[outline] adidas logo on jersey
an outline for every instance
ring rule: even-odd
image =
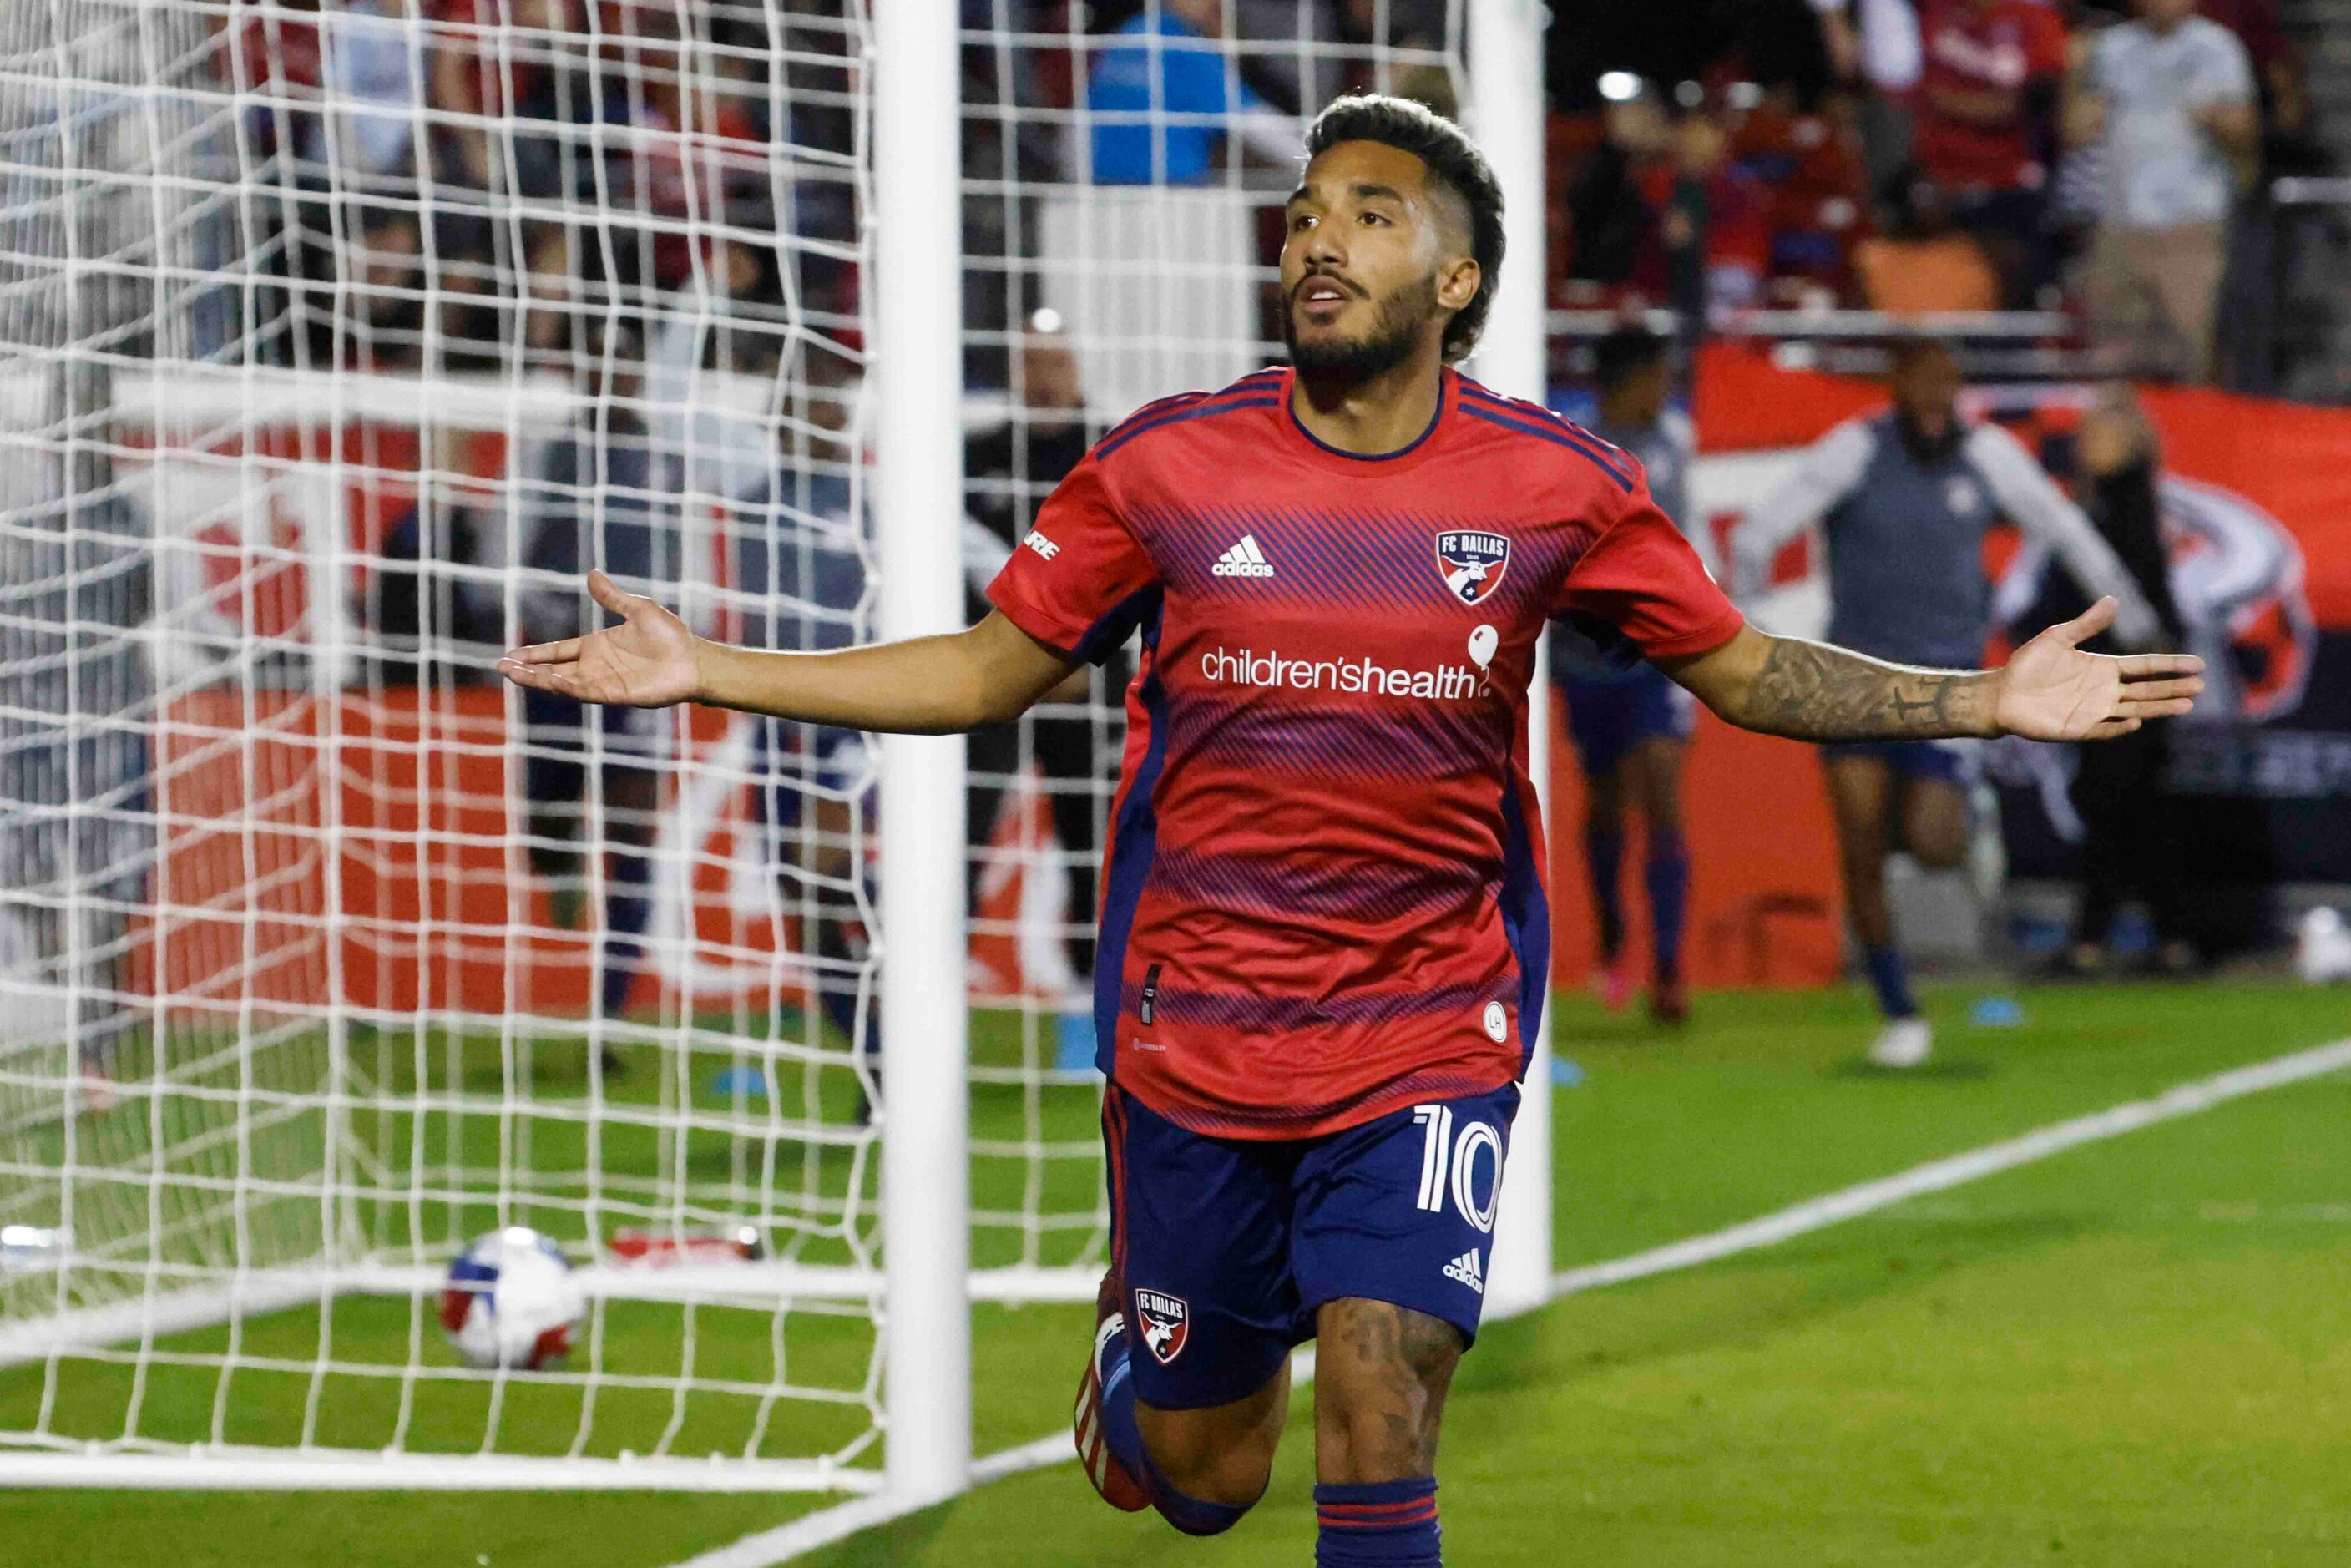
[[[1222,554],[1212,569],[1214,577],[1230,577],[1271,578],[1275,570],[1263,554],[1252,534],[1245,534],[1239,541]]]
[[[1447,1263],[1441,1271],[1445,1276],[1468,1287],[1481,1296],[1483,1291],[1482,1271],[1478,1252],[1473,1249]]]

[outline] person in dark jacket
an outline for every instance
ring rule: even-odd
[[[628,329],[600,334],[581,366],[580,402],[572,429],[538,447],[515,487],[522,566],[529,570],[517,601],[521,634],[544,639],[580,635],[597,625],[596,611],[577,587],[580,572],[597,566],[624,581],[660,590],[682,576],[682,541],[674,505],[664,497],[642,415],[638,342]],[[524,693],[524,792],[528,803],[529,856],[533,870],[549,883],[558,924],[598,927],[588,907],[587,849],[601,846],[605,856],[595,996],[598,1018],[619,1019],[644,961],[643,938],[651,915],[652,847],[656,832],[668,726],[643,709],[601,707],[589,714],[578,701],[557,692]]]
[[[1122,695],[1128,664],[1114,654],[1097,670],[1080,672],[1047,698],[1047,706],[1015,723],[980,727],[969,736],[969,840],[983,868],[998,813],[1024,768],[1034,768],[1046,796],[1069,876],[1068,948],[1075,982],[1091,977],[1102,831],[1123,737]],[[967,595],[975,620],[986,613],[985,584],[1026,536],[1040,504],[1083,456],[1091,443],[1078,363],[1047,313],[1040,312],[1021,345],[1017,363],[1019,410],[1004,425],[966,443],[967,517],[982,531],[967,530]]]
[[[2060,959],[2060,969],[2087,977],[2107,968],[2106,939],[2117,911],[2133,895],[2144,901],[2158,938],[2153,962],[2165,972],[2192,969],[2199,955],[2182,934],[2182,886],[2175,857],[2147,854],[2145,845],[2167,840],[2165,779],[2169,755],[2169,726],[2145,726],[2110,746],[2076,747],[2078,767],[2071,795],[2085,827],[2078,905],[2072,943]],[[2168,557],[2163,544],[2158,484],[2161,456],[2155,431],[2127,386],[2116,386],[2083,419],[2077,445],[2085,509],[2160,621],[2165,645],[2185,644],[2183,622],[2169,586]],[[2104,636],[2084,646],[2110,653]]]

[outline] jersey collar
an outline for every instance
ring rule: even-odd
[[[1436,444],[1434,438],[1458,400],[1458,372],[1448,367],[1441,371],[1437,405],[1426,428],[1408,444],[1387,453],[1366,455],[1350,453],[1326,444],[1310,433],[1298,419],[1294,407],[1295,369],[1285,366],[1280,384],[1280,422],[1288,434],[1290,448],[1322,466],[1360,477],[1370,477],[1400,472],[1415,466],[1430,454]]]

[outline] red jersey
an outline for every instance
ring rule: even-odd
[[[2022,91],[2032,83],[2061,78],[2066,66],[2065,29],[2053,9],[2031,0],[1928,0],[1921,8],[1922,70],[1915,93],[1914,154],[1921,170],[1946,190],[2038,188],[2047,174],[2035,152],[2032,114],[2022,99],[2005,121],[1987,125],[1937,112],[1930,95],[1937,89],[1978,92],[1995,89]]]
[[[1696,654],[1726,642],[1743,622],[1649,493],[1636,460],[1538,405],[1504,398],[1448,370],[1429,431],[1396,454],[1361,458],[1320,444],[1293,417],[1290,371],[1276,367],[1213,394],[1189,393],[1148,405],[1103,438],[1051,495],[988,596],[1029,635],[1079,659],[1098,659],[1141,627],[1143,657],[1127,695],[1128,738],[1105,859],[1095,999],[1101,1068],[1157,1113],[1193,1130],[1241,1138],[1297,1138],[1349,1127],[1419,1101],[1491,1092],[1522,1073],[1548,984],[1549,936],[1538,807],[1527,768],[1528,689],[1538,640],[1552,617],[1571,614],[1654,655]]]

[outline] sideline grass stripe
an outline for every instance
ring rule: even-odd
[[[1551,1299],[1693,1267],[1801,1236],[1928,1194],[1940,1192],[2086,1145],[2198,1113],[2250,1095],[2351,1068],[2351,1039],[2280,1057],[2175,1087],[2151,1099],[2131,1102],[1914,1167],[1897,1175],[1848,1187],[1719,1231],[1558,1273],[1552,1281]]]
[[[2235,1100],[2351,1069],[2351,1038],[2181,1084],[2153,1097],[2114,1106],[1837,1191],[1724,1229],[1553,1275],[1548,1300],[1685,1270],[1805,1235],[1930,1194],[1942,1192],[2081,1146],[2203,1112]],[[768,1568],[928,1507],[883,1493],[841,1504],[687,1560],[674,1568]],[[1069,1434],[1064,1430],[978,1459],[972,1467],[973,1486],[1075,1458]],[[1311,1345],[1292,1358],[1294,1382],[1311,1380]]]

